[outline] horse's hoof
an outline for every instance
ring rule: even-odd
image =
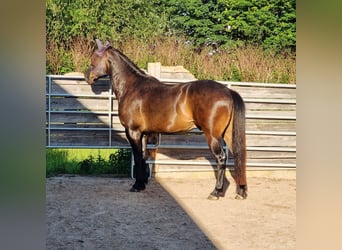
[[[134,188],[133,186],[129,191],[132,192],[138,192],[142,191],[142,190]]]
[[[243,200],[247,198],[242,196],[243,195],[237,194],[235,197],[235,199],[239,200]]]
[[[209,200],[218,200],[219,198],[219,196],[217,196],[210,194],[208,197]]]

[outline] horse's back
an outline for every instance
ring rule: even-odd
[[[212,80],[197,80],[199,81],[195,81],[189,82],[188,93],[189,97],[197,104],[195,105],[204,105],[208,107],[222,101],[227,102],[227,106],[232,100],[232,90],[231,90],[222,84]]]
[[[199,90],[200,91],[204,89],[220,90],[227,89],[228,89],[226,86],[216,81],[212,80],[194,80],[196,81],[192,81],[188,82],[192,87]]]

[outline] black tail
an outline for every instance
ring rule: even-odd
[[[236,179],[240,185],[245,185],[246,179],[246,147],[245,124],[245,105],[243,100],[241,96],[235,91],[231,90],[232,92],[232,96],[234,104],[234,110],[232,144],[234,163],[236,175]]]

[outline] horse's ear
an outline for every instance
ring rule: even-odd
[[[105,46],[107,48],[111,46],[109,42],[110,41],[106,41]]]
[[[105,48],[104,47],[102,43],[99,39],[95,39],[97,46],[99,51],[101,51]]]
[[[95,39],[96,43],[98,48],[97,47],[96,53],[101,56],[102,56],[105,50],[111,46],[109,42],[107,40],[104,46],[101,41],[99,39]]]

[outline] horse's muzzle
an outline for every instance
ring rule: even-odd
[[[89,67],[84,73],[85,81],[89,84],[93,84],[96,78],[95,79],[94,75],[90,69]]]

